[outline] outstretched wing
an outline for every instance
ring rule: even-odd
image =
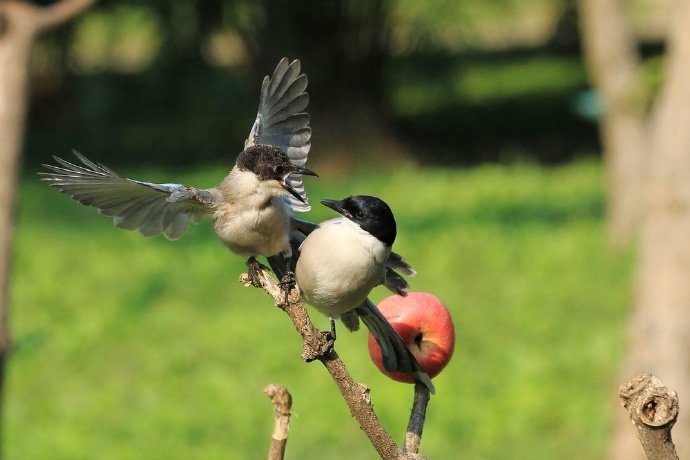
[[[262,85],[258,113],[249,135],[245,142],[245,148],[258,144],[266,144],[276,146],[285,152],[293,164],[303,167],[306,162],[310,148],[311,129],[309,125],[309,114],[304,111],[309,103],[309,95],[305,92],[308,82],[307,75],[300,73],[300,60],[295,60],[290,63],[287,58],[283,58],[276,67],[271,77],[265,76]],[[305,212],[312,208],[308,203],[301,175],[289,175],[288,184],[300,194],[305,201],[305,204],[293,197],[289,197],[289,204],[294,211]]]
[[[73,152],[83,165],[77,165],[57,157],[53,159],[62,166],[42,165],[51,172],[40,172],[43,181],[69,195],[82,204],[95,207],[103,214],[112,217],[116,226],[130,230],[138,229],[144,236],[152,236],[162,233],[171,240],[177,239],[184,233],[190,222],[196,223],[213,209],[213,191],[199,190],[179,184],[157,184],[139,181],[122,177],[107,167],[92,162],[79,153]]]

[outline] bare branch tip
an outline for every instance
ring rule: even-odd
[[[283,415],[289,415],[292,403],[292,396],[286,387],[282,385],[272,384],[266,386],[263,391],[273,403],[276,411]]]
[[[247,273],[241,273],[239,277],[239,281],[245,286],[243,287],[248,287],[253,285],[252,280],[249,274]]]

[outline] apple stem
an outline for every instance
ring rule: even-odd
[[[430,392],[426,385],[418,381],[414,384],[414,400],[405,438],[404,448],[403,451],[407,453],[414,454],[418,453],[422,435],[425,419],[427,407],[430,399]]]
[[[640,374],[619,387],[619,397],[624,408],[628,410],[630,418],[637,430],[637,434],[648,459],[658,459],[679,460],[671,434],[671,429],[677,420],[679,410],[677,393],[665,386],[661,380],[652,374]]]

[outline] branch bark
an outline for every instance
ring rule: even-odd
[[[290,418],[291,414],[292,397],[287,388],[281,385],[269,385],[264,389],[264,393],[271,399],[274,407],[274,420],[275,420],[270,449],[268,455],[268,460],[283,460],[288,436]]]
[[[320,361],[327,370],[338,387],[352,415],[357,421],[382,459],[389,460],[404,460],[419,459],[419,455],[404,453],[395,443],[390,435],[381,424],[373,409],[369,395],[369,388],[354,381],[346,367],[333,348],[332,343],[327,334],[315,328],[301,300],[300,292],[295,286],[286,293],[271,275],[266,270],[260,269],[256,281],[259,285],[253,284],[251,277],[244,273],[239,280],[246,285],[252,285],[263,288],[273,299],[276,305],[288,315],[296,329],[303,339],[302,359],[308,362],[316,360]]]
[[[96,0],[65,0],[37,9],[35,16],[35,28],[38,33],[42,33],[59,26],[75,17],[96,2]]]
[[[426,415],[426,411],[430,398],[430,394],[428,388],[422,382],[416,381],[414,388],[414,400],[405,438],[404,451],[410,454],[417,454],[419,450]]]
[[[678,399],[675,391],[669,390],[660,379],[651,374],[641,374],[619,387],[619,396],[622,404],[628,411],[648,460],[679,460],[671,437],[671,430],[676,421],[679,412]]]

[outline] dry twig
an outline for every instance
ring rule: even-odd
[[[275,420],[271,443],[268,456],[268,460],[283,460],[288,436],[292,399],[291,395],[285,386],[272,384],[267,386],[263,391],[272,401],[274,408],[274,420]]]

